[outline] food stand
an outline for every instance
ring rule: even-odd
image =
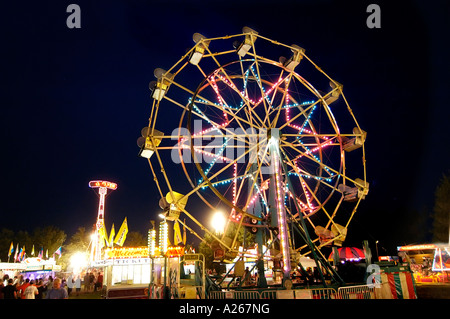
[[[418,245],[410,245],[397,247],[398,254],[402,259],[402,261],[409,263],[414,276],[415,282],[420,283],[446,283],[450,282],[450,278],[449,274],[450,270],[450,253],[449,255],[450,248],[448,245],[440,244],[422,244]]]
[[[35,280],[39,278],[47,278],[51,276],[55,277],[55,274],[61,271],[61,266],[56,264],[55,260],[52,258],[46,260],[39,258],[27,258],[19,263],[0,263],[0,272],[2,276],[7,274],[11,279],[15,276],[22,275],[26,278],[31,280]]]

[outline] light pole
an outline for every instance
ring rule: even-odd
[[[379,241],[377,239],[375,243],[376,245],[377,260],[379,261],[378,245]]]
[[[148,237],[149,254],[151,261],[150,275],[149,292],[149,297],[150,299],[150,294],[151,292],[151,297],[153,297],[154,287],[154,262],[156,246],[156,234],[155,221],[151,219],[152,229],[149,230]]]
[[[168,299],[169,297],[167,294],[167,255],[166,255],[168,248],[168,226],[165,215],[161,214],[160,213],[159,217],[164,218],[162,222],[160,222],[160,226],[159,232],[160,230],[159,239],[159,245],[160,251],[163,255],[164,261],[164,274],[163,281],[164,279],[163,289],[163,293],[164,299]]]

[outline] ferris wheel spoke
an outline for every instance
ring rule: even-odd
[[[288,76],[284,82],[285,82],[285,88],[283,92],[283,96],[279,105],[276,109],[277,109],[277,113],[274,119],[271,124],[271,127],[277,127],[277,124],[279,116],[281,112],[283,103],[285,103],[288,92],[288,89],[292,79],[292,73],[289,73]]]
[[[288,126],[297,119],[302,116],[304,116],[307,120],[309,116],[305,116],[306,112],[310,111],[311,110],[317,105],[318,101],[317,101],[310,105],[301,112],[288,120],[278,128],[281,129],[279,130],[283,129],[287,126]]]
[[[335,175],[339,176],[340,174],[339,172],[328,165],[324,163],[319,159],[309,152],[304,152],[288,143],[283,143],[282,146],[284,148],[286,147],[298,153],[303,157],[311,161],[311,162],[316,164],[317,166],[326,171],[331,175]]]
[[[269,147],[268,143],[261,159],[257,158],[257,166],[256,171],[251,173],[252,179],[252,184],[249,189],[252,190],[257,187],[257,178],[254,178],[253,175],[255,176],[259,176],[264,165],[263,164],[268,157],[268,153],[267,151]],[[247,165],[246,170],[246,174],[249,174],[249,171],[252,167],[252,162],[251,162]],[[244,207],[248,206],[252,196],[248,196],[245,204]]]
[[[202,177],[205,180],[199,185],[204,185],[205,182],[209,184],[213,184],[209,181],[215,178],[218,176],[233,165],[243,158],[248,155],[248,153],[253,151],[255,150],[253,149],[257,147],[257,145],[253,145],[255,146],[250,147],[243,152],[244,153],[240,155],[235,159],[228,163],[217,172],[213,173],[215,174],[209,177],[206,177],[200,166],[199,171],[201,173]],[[199,162],[197,158],[194,162],[198,165]],[[191,148],[192,150],[192,145]]]

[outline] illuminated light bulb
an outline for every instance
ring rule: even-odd
[[[211,225],[212,225],[214,229],[217,234],[222,234],[224,231],[226,220],[222,213],[220,212],[216,212],[213,216],[211,221]]]

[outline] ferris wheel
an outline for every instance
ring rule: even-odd
[[[148,126],[143,129],[138,144],[141,148],[140,156],[148,158],[151,171],[161,197],[160,205],[166,212],[166,219],[179,221],[199,238],[204,238],[190,226],[192,222],[213,237],[218,248],[225,253],[217,258],[230,262],[241,254],[238,232],[243,229],[253,234],[258,247],[257,256],[279,261],[285,278],[289,275],[292,262],[297,262],[299,257],[309,255],[320,258],[322,248],[343,245],[348,227],[361,201],[368,193],[369,185],[366,179],[366,167],[364,147],[366,132],[361,129],[343,93],[343,85],[331,78],[305,54],[305,50],[297,45],[286,45],[262,36],[254,30],[245,26],[240,34],[214,38],[209,38],[197,33],[193,36],[195,45],[170,68],[156,68],[154,74],[156,79],[150,83],[152,106]],[[227,223],[223,232],[219,234],[200,221],[202,215],[211,214],[215,211],[223,211]],[[180,191],[182,183],[189,185],[189,191]]]

